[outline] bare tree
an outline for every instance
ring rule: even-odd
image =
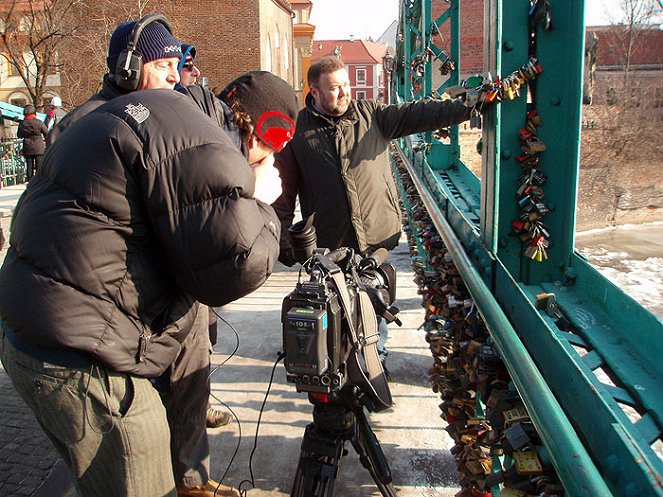
[[[82,0],[3,0],[0,10],[0,56],[15,68],[32,100],[38,106],[43,104],[43,96],[49,85],[49,76],[57,75],[61,67],[58,56],[58,48],[66,37],[74,35],[80,26],[77,20],[76,12]]]

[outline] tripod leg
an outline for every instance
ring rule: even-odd
[[[392,484],[392,479],[391,472],[384,454],[377,438],[369,425],[368,420],[362,407],[359,407],[354,410],[356,421],[356,430],[355,435],[352,439],[353,446],[359,455],[362,465],[368,469],[383,497],[395,497],[395,491]]]
[[[291,493],[291,497],[332,497],[334,489],[335,480],[338,473],[338,466],[343,453],[343,447],[344,441],[340,438],[331,438],[317,435],[315,425],[309,424],[305,431],[299,460]]]

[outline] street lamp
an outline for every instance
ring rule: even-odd
[[[385,76],[385,91],[386,103],[389,104],[391,103],[391,78],[395,65],[395,61],[390,49],[388,48],[384,55],[382,59],[383,65],[383,69]]]

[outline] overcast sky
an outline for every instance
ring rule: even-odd
[[[316,25],[315,39],[348,39],[351,35],[358,39],[364,39],[370,37],[375,40],[380,37],[393,21],[398,19],[398,0],[312,0],[313,4],[311,19],[311,24]],[[611,15],[615,21],[619,19],[618,0],[586,0],[586,25],[593,25],[609,24]],[[551,2],[553,7],[553,22],[555,17],[554,2]]]

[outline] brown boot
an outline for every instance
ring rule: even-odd
[[[235,488],[220,484],[212,480],[208,480],[207,484],[194,487],[177,487],[177,493],[178,497],[240,497],[240,492]]]
[[[218,410],[213,407],[209,406],[207,410],[206,424],[207,428],[216,428],[228,425],[232,420],[230,413]]]

